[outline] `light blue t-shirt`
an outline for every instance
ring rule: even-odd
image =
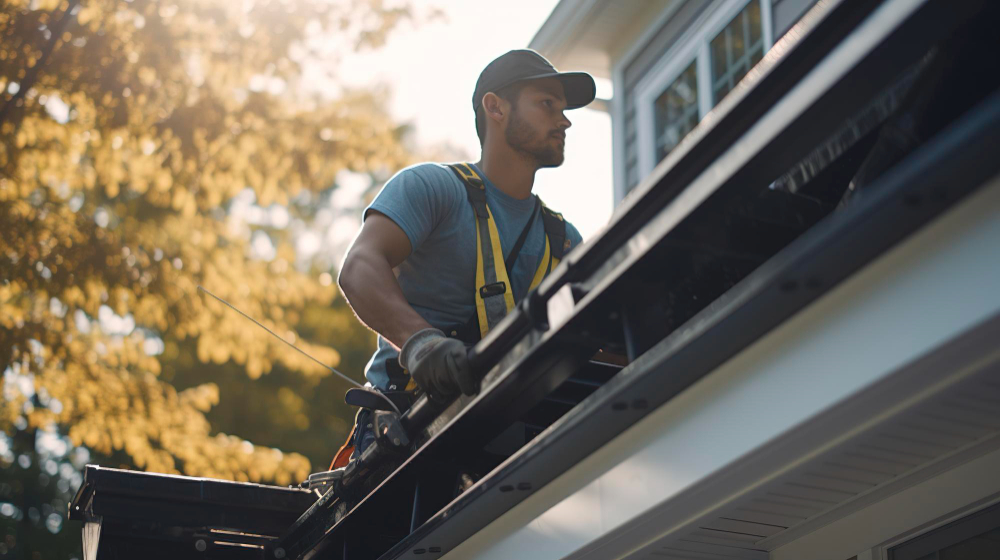
[[[407,235],[412,248],[411,255],[396,268],[397,279],[405,297],[416,312],[430,324],[448,333],[466,324],[475,312],[476,226],[474,211],[468,200],[465,186],[451,169],[442,164],[422,163],[402,170],[389,180],[365,212],[365,218],[372,209],[392,219]],[[502,192],[477,168],[486,185],[486,199],[499,231],[505,258],[516,241],[534,210],[534,197],[518,200]],[[513,267],[511,281],[515,302],[525,297],[544,251],[544,226],[539,212]],[[384,390],[389,385],[384,361],[397,359],[398,352],[379,335],[377,349],[366,367],[365,376],[372,385]],[[575,227],[566,221],[566,235],[573,248],[583,241]]]

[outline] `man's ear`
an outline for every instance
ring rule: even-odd
[[[486,116],[498,122],[504,118],[505,113],[505,109],[501,98],[492,92],[488,92],[483,96],[482,105]]]

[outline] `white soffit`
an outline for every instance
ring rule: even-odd
[[[643,30],[655,17],[676,0],[613,1],[605,0],[561,0],[530,42],[529,47],[543,54],[560,70],[579,70],[586,71],[599,78],[610,79],[614,54],[628,48],[638,38]]]

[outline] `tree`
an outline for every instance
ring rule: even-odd
[[[409,161],[399,127],[384,113],[382,93],[344,90],[334,98],[303,94],[304,65],[318,41],[336,41],[347,49],[377,47],[398,23],[411,17],[410,9],[376,0],[161,0],[10,0],[0,5],[0,362],[4,370],[0,428],[17,441],[33,441],[40,432],[61,434],[112,462],[152,471],[287,484],[303,479],[312,467],[286,435],[305,429],[293,412],[302,412],[305,391],[329,386],[328,372],[196,290],[202,284],[326,363],[336,366],[341,356],[323,337],[338,331],[355,345],[365,339],[327,277],[297,261],[289,232],[273,224],[249,225],[228,212],[234,198],[250,189],[259,208],[281,205],[292,219],[309,219],[310,201],[331,187],[344,169],[383,178]],[[242,430],[236,419],[293,417],[262,446],[218,429]],[[342,436],[349,420],[314,412],[310,413]],[[224,390],[241,387],[249,401],[227,401]],[[232,414],[211,416],[221,398]],[[259,243],[272,254],[260,255]]]

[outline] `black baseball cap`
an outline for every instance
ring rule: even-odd
[[[563,86],[568,110],[582,107],[593,101],[596,95],[596,86],[593,78],[585,72],[558,72],[550,62],[534,50],[526,49],[510,50],[494,60],[482,71],[476,85],[473,100],[474,113],[477,112],[483,97],[488,92],[495,92],[516,82],[545,78],[558,78]]]

